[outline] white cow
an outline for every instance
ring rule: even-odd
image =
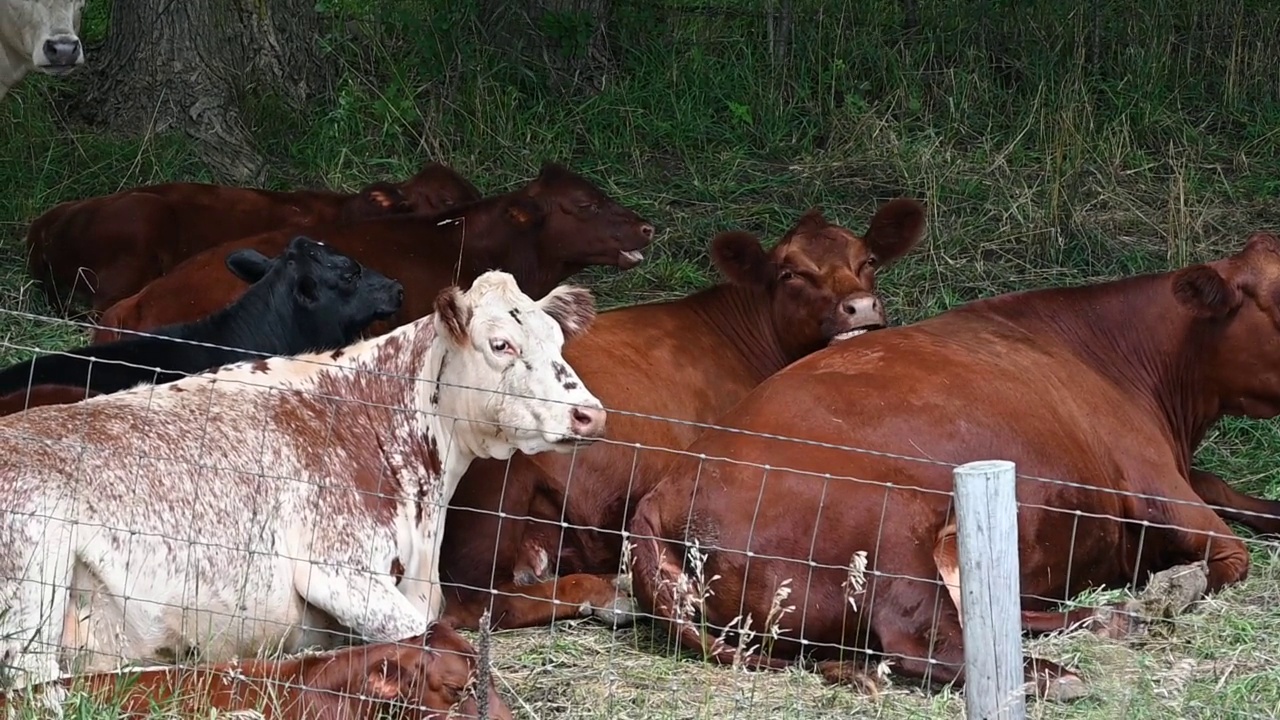
[[[32,69],[54,75],[65,74],[84,62],[83,47],[78,35],[84,0],[0,0],[0,99]]]
[[[44,683],[60,675],[59,660],[85,672],[115,669],[119,660],[152,661],[187,657],[216,661],[273,651],[295,652],[309,646],[333,647],[334,623],[369,641],[401,640],[424,633],[442,610],[437,563],[446,506],[469,463],[476,457],[508,458],[515,452],[569,451],[602,435],[607,414],[560,355],[564,341],[588,327],[596,314],[590,292],[562,285],[535,304],[505,272],[482,274],[465,294],[452,287],[438,296],[434,314],[370,340],[328,353],[242,362],[165,385],[145,386],[72,405],[38,407],[0,420],[0,637],[13,688]],[[62,696],[58,684],[34,689],[51,708]],[[399,588],[392,567],[404,568]]]

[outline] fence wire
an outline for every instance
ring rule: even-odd
[[[954,698],[921,692],[919,679],[896,674],[903,666],[917,666],[926,682],[956,663],[956,609],[947,583],[936,567],[923,574],[893,561],[902,531],[885,536],[885,529],[925,522],[926,540],[953,521],[949,489],[908,486],[898,479],[824,473],[605,438],[596,445],[626,447],[632,455],[624,494],[626,516],[635,510],[635,485],[642,452],[663,453],[663,471],[690,470],[692,496],[696,498],[708,466],[748,469],[759,476],[755,495],[739,498],[751,519],[745,542],[717,543],[695,517],[691,503],[680,534],[661,536],[630,533],[625,526],[600,527],[577,520],[571,501],[579,458],[593,449],[573,451],[553,512],[535,512],[531,504],[514,513],[502,505],[464,508],[464,512],[493,521],[507,540],[480,538],[492,546],[488,583],[441,582],[419,567],[418,573],[443,597],[446,618],[454,601],[479,602],[478,633],[463,631],[480,646],[422,650],[429,637],[416,643],[373,642],[332,623],[315,636],[340,649],[279,660],[282,640],[298,641],[296,624],[248,614],[251,608],[298,601],[291,597],[249,597],[250,577],[224,579],[240,588],[235,613],[211,609],[220,589],[183,586],[158,593],[177,602],[110,594],[111,587],[143,584],[163,567],[188,582],[200,574],[178,569],[185,562],[206,562],[220,552],[238,570],[264,551],[251,543],[198,537],[201,528],[142,529],[136,519],[114,517],[91,523],[79,509],[69,515],[7,507],[1,521],[9,528],[72,523],[75,533],[113,533],[124,546],[125,566],[115,578],[95,577],[78,556],[76,568],[57,571],[75,582],[74,592],[91,603],[90,608],[164,622],[165,610],[176,613],[179,627],[165,630],[184,641],[187,653],[144,660],[174,663],[138,677],[113,666],[145,659],[126,656],[92,664],[92,670],[119,674],[113,682],[153,684],[155,675],[165,675],[172,686],[200,696],[197,680],[217,677],[220,686],[255,687],[274,702],[319,702],[317,692],[372,703],[406,703],[393,687],[370,680],[387,676],[368,670],[410,651],[417,657],[458,654],[465,683],[450,696],[454,713],[493,714],[484,686],[491,677],[500,697],[520,715],[530,717],[700,717],[709,713],[751,719],[766,713],[803,717],[838,714],[874,701],[890,717]],[[1278,576],[1273,542],[1231,533],[1193,531],[1208,537],[1202,561],[1214,563],[1213,541],[1244,540],[1254,562],[1254,579],[1190,606],[1195,597],[1178,596],[1179,588],[1152,589],[1140,569],[1160,571],[1177,564],[1157,555],[1144,569],[1135,561],[1128,582],[1140,589],[1136,597],[1114,586],[1052,596],[1023,592],[1023,609],[1034,608],[1040,634],[1027,642],[1028,657],[1061,664],[1101,685],[1111,708],[1139,707],[1157,700],[1185,716],[1222,716],[1205,691],[1222,686],[1235,673],[1251,673],[1264,683],[1271,678],[1262,668],[1272,647],[1253,648],[1256,634],[1231,635],[1240,622],[1263,628],[1280,626],[1280,617],[1256,601],[1274,592]],[[207,431],[215,417],[184,417],[184,442],[210,448],[207,462],[187,463],[167,448],[109,459],[113,464],[134,464],[133,486],[152,495],[137,505],[155,518],[173,517],[178,497],[162,494],[194,487],[170,481],[183,475],[215,481],[195,492],[213,497],[232,480],[259,482],[256,498],[269,501],[277,493],[302,492],[314,501],[327,490],[353,488],[350,479],[315,471],[300,477],[262,452],[253,467],[237,466],[208,445]],[[688,611],[673,627],[693,626],[706,654],[721,655],[722,664],[700,662],[699,651],[675,643],[651,608],[630,604],[637,544],[666,541],[681,554],[665,585],[654,582],[653,589]],[[1172,524],[1073,507],[1019,501],[1019,516],[1058,514],[1070,518],[1071,540],[1063,547],[1047,547],[1043,538],[1020,538],[1021,545],[1066,556],[1067,576],[1057,586],[1070,588],[1081,522],[1104,520],[1133,528],[1140,559],[1153,532],[1192,532]],[[827,502],[836,487],[880,489],[879,507],[866,509],[878,518],[878,531],[869,546],[843,549],[838,562],[833,560],[832,537],[820,535],[826,513],[838,515],[846,509]],[[278,544],[269,547],[268,562],[292,561],[312,572],[322,565],[327,577],[349,572],[349,587],[366,605],[377,601],[394,567],[380,567],[377,557],[352,554],[346,564],[292,552]],[[951,471],[955,463],[850,445],[839,445],[611,409],[610,413],[828,450],[895,460]],[[329,404],[323,449],[337,459],[346,450],[331,431],[355,407],[379,407],[407,420],[422,410],[387,406],[305,388],[289,388]],[[554,545],[543,548],[546,580],[514,577],[509,528],[523,525],[524,536],[548,531]],[[64,615],[64,635],[44,652],[58,654],[70,626],[78,639],[87,621],[92,638],[94,619],[58,613],[56,597],[73,591],[44,572],[33,580],[25,569],[27,591],[55,606],[42,620],[55,624]],[[765,496],[770,480],[818,485],[815,513],[780,522],[791,508],[766,505]],[[1020,487],[1036,484],[1169,505],[1203,505],[1193,500],[1091,486],[1077,481],[1018,473]],[[556,561],[572,554],[575,533],[617,551],[618,563],[560,575]],[[795,659],[803,669],[832,672],[870,692],[872,696],[822,686],[807,672],[748,672],[751,667]],[[1092,631],[1115,616],[1093,614],[1094,607],[1131,612],[1144,621],[1139,633],[1120,639],[1100,638]],[[329,677],[362,678],[363,685],[316,689],[297,668],[316,657],[330,668],[359,667],[355,672],[330,672]],[[486,630],[490,621],[499,627],[518,612],[544,613],[554,607],[563,620],[495,634]],[[517,455],[505,462],[501,495],[507,497],[509,480],[529,484],[529,470],[538,460]],[[0,438],[7,442],[41,439],[24,429],[24,415],[0,420]],[[39,456],[11,455],[5,485],[31,475]],[[940,524],[911,512],[912,503],[931,497],[948,505]],[[83,439],[62,441],[53,452],[83,457],[104,447]],[[1119,665],[1134,676],[1108,678],[1101,659],[1111,652],[1127,657]],[[89,680],[68,663],[61,676],[66,683],[105,687],[102,677]],[[292,542],[293,547],[315,544],[317,529],[335,507],[316,506],[308,543]],[[227,382],[277,392],[270,374],[253,381],[236,378]],[[456,574],[450,563],[482,561],[450,554],[447,535],[442,575]],[[358,489],[367,502],[403,502],[403,497]],[[892,589],[905,585],[920,588],[914,608]],[[488,527],[482,522],[446,528],[460,538]],[[599,607],[599,589],[617,589],[618,606]],[[67,498],[80,509],[113,499],[93,496]],[[255,647],[263,662],[255,664],[252,652],[236,652],[237,661],[207,656]],[[94,418],[77,403],[65,410],[65,420]],[[270,526],[269,508],[242,508],[260,523]],[[192,632],[200,625],[223,627],[223,636],[200,637]],[[325,353],[303,358],[301,362],[341,367]],[[250,436],[241,439],[265,450],[280,439]],[[352,536],[352,549],[375,553],[374,543]],[[874,619],[925,620],[902,629]],[[380,484],[396,481],[385,462],[377,471]],[[1042,703],[1035,716],[1073,716],[1069,709],[1057,714]],[[69,322],[6,311],[30,321]],[[409,707],[424,691],[415,685],[407,694]],[[771,517],[757,544],[757,519]],[[908,643],[893,642],[892,632],[913,634]],[[1280,708],[1259,708],[1259,717],[1273,716]],[[10,351],[40,349],[5,342]],[[423,666],[422,682],[440,666]],[[1181,645],[1211,643],[1190,652]],[[429,378],[408,378],[416,383],[437,384]],[[244,428],[264,428],[256,417]],[[582,598],[584,584],[598,592]],[[450,390],[492,390],[449,385]],[[600,618],[619,628],[598,628]],[[111,399],[98,399],[93,406],[107,407]],[[577,477],[579,484],[603,480]],[[446,509],[436,500],[440,520]],[[752,564],[767,568],[753,575]]]

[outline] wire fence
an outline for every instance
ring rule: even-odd
[[[1248,600],[1274,593],[1272,541],[1167,521],[1168,508],[1207,506],[1186,492],[1167,494],[1018,472],[1015,517],[1012,467],[957,495],[949,479],[982,468],[857,445],[856,429],[846,445],[712,424],[610,409],[610,414],[684,426],[755,449],[751,458],[606,438],[548,464],[518,454],[500,464],[499,497],[480,497],[444,512],[449,488],[419,489],[438,509],[416,525],[402,484],[424,457],[388,458],[423,407],[381,407],[356,393],[318,392],[298,375],[261,373],[225,379],[234,397],[305,395],[327,403],[316,452],[332,460],[319,467],[299,463],[268,418],[206,414],[160,415],[165,432],[112,418],[112,397],[0,420],[6,463],[0,478],[0,568],[7,568],[6,666],[35,671],[31,658],[61,658],[64,683],[121,697],[120,683],[240,710],[270,699],[287,718],[354,699],[347,711],[362,717],[387,706],[479,716],[570,717],[822,716],[837,703],[876,702],[884,714],[926,712],[937,691],[921,690],[921,680],[945,685],[968,662],[970,711],[986,717],[1022,717],[1021,696],[1068,695],[1080,689],[1059,677],[1100,685],[1110,709],[1143,705],[1156,696],[1187,716],[1224,716],[1201,692],[1229,678],[1217,664],[1225,656],[1254,673],[1267,657],[1249,658],[1251,636],[1224,637],[1224,626],[1277,620]],[[367,408],[386,410],[374,467],[360,466],[335,424],[362,421]],[[1116,652],[1152,655],[1144,682],[1164,681],[1166,693],[1108,683],[1097,656]],[[580,496],[613,485],[622,495],[609,523],[579,516]],[[1207,581],[1242,580],[1240,544],[1253,559],[1257,578],[1198,603]],[[793,664],[876,697],[841,689],[842,697],[791,672],[745,672]],[[1026,656],[1040,682],[1024,687],[1021,635],[1008,612],[1035,634]],[[344,618],[367,629],[406,619],[401,639],[352,633]],[[623,449],[632,462],[579,468],[599,448]],[[757,458],[796,445],[806,449],[802,468]],[[1032,706],[1036,716],[1085,716],[1045,700]],[[117,661],[168,664],[135,674],[116,671]],[[398,524],[399,539],[390,543],[371,529],[380,522]],[[425,623],[439,613],[475,641],[454,640],[453,628]],[[1213,648],[1178,649],[1179,636],[1218,642]],[[300,362],[352,370],[325,353]],[[637,504],[669,485],[682,489],[646,506]],[[1231,717],[1270,717],[1277,709],[1258,706],[1256,715],[1227,710]],[[269,402],[244,402],[245,412],[271,412]],[[478,418],[449,416],[455,434]],[[133,392],[166,404],[154,386]],[[541,509],[530,499],[541,491],[555,500]],[[447,384],[438,392],[495,391]],[[485,472],[476,461],[458,487]],[[1134,599],[1116,590],[1127,582],[1141,590]],[[370,508],[396,506],[393,522]],[[1001,605],[1000,585],[1020,597]],[[311,645],[339,649],[297,656]],[[1002,491],[1008,507],[990,507]],[[1097,567],[1110,551],[1112,570]]]

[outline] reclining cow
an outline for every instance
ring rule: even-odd
[[[560,285],[536,303],[520,292],[510,274],[489,271],[464,292],[449,287],[438,296],[433,314],[372,339],[327,353],[242,362],[166,385],[142,387],[69,405],[39,407],[0,422],[0,559],[0,639],[8,683],[22,688],[58,679],[61,660],[90,672],[111,669],[116,661],[196,657],[212,663],[274,650],[293,652],[309,646],[332,647],[346,630],[367,641],[388,642],[423,635],[442,610],[437,561],[446,504],[473,458],[503,458],[515,453],[568,452],[603,435],[606,413],[560,355],[565,339],[583,331],[594,318],[594,303],[587,290]],[[45,704],[59,699],[61,686],[47,685],[36,690]]]

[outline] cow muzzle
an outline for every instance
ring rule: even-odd
[[[43,58],[37,58],[36,66],[39,71],[54,75],[67,74],[84,61],[81,41],[73,34],[58,34],[45,39],[40,49]]]
[[[884,328],[888,324],[881,299],[876,294],[863,292],[850,295],[841,300],[830,320],[830,332],[826,333],[832,342],[838,342],[852,338],[873,330]]]

